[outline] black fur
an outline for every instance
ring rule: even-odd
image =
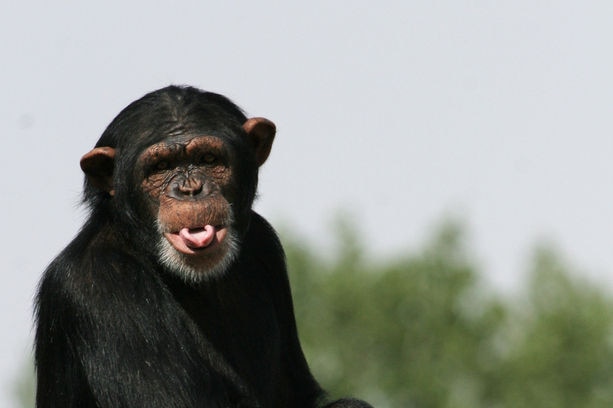
[[[145,96],[123,110],[102,135],[97,145],[117,148],[113,178],[116,195],[101,191],[86,180],[83,199],[90,208],[90,215],[78,235],[47,268],[41,281],[36,301],[36,321],[35,358],[37,373],[37,407],[80,408],[157,407],[315,407],[323,404],[324,393],[311,375],[299,344],[283,250],[273,228],[251,209],[257,186],[257,168],[241,127],[246,118],[239,108],[222,96],[185,87],[168,87]],[[155,221],[147,212],[135,164],[140,153],[151,144],[177,133],[204,133],[222,137],[239,158],[236,165],[239,199],[233,203],[241,244],[239,256],[223,275],[196,285],[188,283],[165,270],[158,260],[154,243]],[[355,400],[339,400],[330,407],[369,407],[366,403]]]

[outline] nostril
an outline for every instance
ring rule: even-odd
[[[197,185],[193,186],[192,189],[191,195],[194,196],[199,194],[203,191],[203,187],[202,183],[197,183]]]
[[[176,189],[178,195],[185,196],[195,196],[203,192],[203,183],[199,181],[193,180],[186,180],[181,183],[177,184]]]

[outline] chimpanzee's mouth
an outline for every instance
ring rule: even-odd
[[[189,255],[193,255],[202,251],[213,248],[223,241],[227,233],[227,227],[220,225],[216,226],[210,225],[206,225],[202,227],[191,228],[185,227],[176,232],[170,232],[164,233],[167,240],[180,252]]]

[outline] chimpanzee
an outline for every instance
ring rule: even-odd
[[[35,358],[37,373],[37,408],[127,407],[314,407],[325,405],[324,393],[310,372],[299,343],[282,247],[272,227],[250,208],[256,193],[259,166],[267,160],[275,134],[275,124],[264,118],[248,118],[227,97],[189,87],[170,86],[148,94],[126,107],[109,125],[93,149],[81,158],[81,167],[85,174],[84,199],[91,213],[78,235],[47,268],[41,281],[36,300]],[[326,405],[330,407],[371,407],[366,402],[344,398]]]

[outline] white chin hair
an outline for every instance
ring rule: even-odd
[[[222,244],[226,247],[224,257],[211,267],[201,267],[193,266],[188,263],[187,255],[185,255],[176,250],[164,236],[161,236],[158,242],[158,256],[161,264],[166,267],[168,271],[180,277],[188,283],[197,284],[212,279],[221,275],[226,271],[237,257],[239,250],[239,241],[234,232],[230,228]]]

